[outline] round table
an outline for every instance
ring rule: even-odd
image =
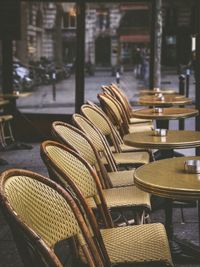
[[[176,105],[183,105],[190,104],[192,103],[192,99],[186,98],[185,96],[179,95],[164,95],[164,100],[159,100],[157,96],[153,95],[147,95],[139,98],[139,104],[143,105],[154,106],[160,106],[160,107]]]
[[[152,131],[140,132],[136,133],[132,133],[125,135],[123,139],[126,145],[142,148],[151,149],[180,149],[196,147],[200,146],[200,132],[198,131],[192,131],[168,130],[168,132],[166,136],[155,136]]]
[[[133,117],[137,118],[146,119],[161,120],[178,119],[182,119],[191,117],[196,116],[199,114],[198,110],[193,108],[187,108],[181,107],[183,108],[175,107],[171,107],[167,108],[163,108],[161,113],[158,113],[153,109],[152,108],[146,109],[135,110],[132,114]]]
[[[166,228],[172,249],[172,256],[175,251],[175,256],[178,256],[176,251],[177,245],[184,251],[184,255],[188,253],[188,255],[199,260],[200,256],[200,247],[196,245],[192,244],[188,241],[184,240],[174,237],[173,230],[172,218],[173,204],[173,200],[185,200],[198,200],[198,208],[199,230],[199,239],[200,237],[200,207],[199,203],[200,197],[200,174],[195,174],[187,173],[184,169],[184,162],[189,159],[196,159],[200,160],[200,156],[193,156],[189,157],[185,157],[175,158],[166,159],[150,163],[142,166],[136,169],[134,173],[134,181],[136,186],[142,190],[155,195],[163,197],[168,199],[165,206],[166,218]]]
[[[139,94],[144,95],[152,95],[160,93],[167,95],[165,94],[177,94],[175,90],[176,89],[166,89],[162,88],[164,89],[161,88],[160,90],[153,90],[147,89],[143,89],[139,91]]]
[[[126,145],[132,146],[140,148],[151,149],[159,149],[159,151],[158,151],[153,154],[155,160],[156,159],[161,159],[168,158],[176,156],[179,156],[179,153],[174,152],[174,149],[183,149],[199,147],[200,145],[200,132],[198,131],[188,131],[172,130],[168,130],[167,135],[165,136],[155,136],[153,132],[154,131],[149,131],[136,133],[132,133],[125,135],[123,139]]]
[[[142,109],[134,111],[132,115],[133,117],[143,119],[149,119],[156,120],[157,128],[163,128],[168,129],[169,127],[169,120],[180,120],[179,125],[179,129],[183,130],[184,128],[184,119],[187,118],[191,117],[196,116],[199,114],[198,110],[193,108],[177,107],[170,107],[166,108],[161,108],[162,110],[163,111],[159,113],[154,111],[156,110],[151,108],[147,109]]]
[[[196,157],[195,156],[191,157],[182,157],[166,159],[150,163],[136,169],[134,173],[135,180],[134,181],[139,188],[152,194],[168,198],[184,200],[188,199],[189,200],[195,200],[200,199],[200,174],[193,174],[187,173],[184,169],[184,162],[189,159],[196,159],[200,160],[200,156]]]

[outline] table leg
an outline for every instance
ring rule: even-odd
[[[169,120],[156,120],[156,127],[162,129],[169,129]]]
[[[166,230],[169,240],[171,250],[174,261],[186,261],[184,260],[193,261],[198,261],[199,263],[200,257],[200,247],[196,245],[191,243],[188,241],[184,239],[179,239],[178,237],[174,236],[173,222],[172,218],[173,214],[173,200],[169,199],[167,199],[165,204],[165,216],[166,216],[165,220],[165,224]],[[200,212],[200,206],[198,202],[198,212]],[[198,216],[200,216],[200,213],[198,213]],[[199,227],[199,232],[200,230],[200,225]]]

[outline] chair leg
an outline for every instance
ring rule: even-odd
[[[4,127],[3,122],[0,122],[0,136],[2,147],[5,148],[7,144],[6,144],[4,131]]]
[[[2,127],[1,131],[2,129],[2,134],[5,146],[7,145],[6,140],[7,139],[11,140],[13,143],[15,140],[13,135],[12,128],[10,122],[11,121],[5,121],[2,123]]]
[[[12,142],[13,141],[14,143],[15,140],[13,135],[12,126],[11,128],[11,124],[8,120],[8,126],[9,136]]]

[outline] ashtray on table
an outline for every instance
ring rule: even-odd
[[[159,107],[155,107],[153,111],[153,112],[158,113],[162,113],[163,112],[163,108]]]
[[[193,174],[197,173],[200,173],[200,160],[186,160],[184,163],[184,168],[187,173],[195,173]]]
[[[166,136],[168,131],[167,129],[163,129],[155,128],[157,129],[152,129],[154,137],[155,136]]]
[[[164,101],[165,99],[162,93],[157,93],[159,94],[155,94],[156,100]]]
[[[153,88],[153,91],[158,92],[160,91],[160,88]]]

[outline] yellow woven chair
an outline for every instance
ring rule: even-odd
[[[101,267],[105,266],[102,261],[93,239],[92,235],[83,219],[79,210],[76,206],[70,194],[56,183],[36,173],[30,171],[15,169],[11,169],[1,174],[0,181],[0,195],[1,205],[12,232],[25,267],[26,266],[35,267],[62,267],[66,266],[56,254],[59,242],[70,238],[74,238],[82,250],[85,259],[90,267],[100,266]],[[67,245],[61,247],[66,253]]]
[[[132,117],[133,114],[135,110],[133,109],[132,108],[128,100],[128,99],[125,94],[119,86],[113,83],[111,85],[107,86],[107,90],[110,90],[112,92],[112,96],[114,96],[121,104],[126,114],[129,121],[129,123],[133,124],[151,122],[153,121],[146,119],[140,119]],[[103,90],[105,89],[103,88],[102,88]]]
[[[94,124],[102,133],[108,140],[112,145],[111,150],[114,152],[122,153],[120,152],[143,151],[144,153],[144,149],[135,148],[124,144],[123,140],[120,135],[116,135],[116,131],[114,130],[114,126],[110,120],[104,112],[99,108],[98,110],[96,107],[86,104],[85,104],[81,106],[81,110],[82,114]]]
[[[98,208],[99,210],[105,225],[113,225],[113,223],[108,208],[114,211],[119,211],[123,213],[124,211],[128,210],[132,211],[136,223],[143,223],[145,220],[145,216],[151,209],[149,194],[140,190],[135,186],[120,187],[116,188],[102,189],[99,178],[94,168],[78,154],[62,144],[52,141],[44,141],[41,146],[41,156],[47,167],[52,178],[57,180],[64,186],[70,185],[70,186],[77,195],[81,195],[81,197],[86,199],[91,208]]]
[[[56,139],[63,144],[71,148],[81,155],[85,159],[89,162],[92,167],[93,165],[96,170],[101,182],[102,188],[107,188],[132,185],[134,184],[133,176],[134,174],[134,169],[132,170],[117,171],[111,172],[107,172],[107,171],[99,156],[99,155],[90,139],[86,135],[83,131],[80,130],[69,124],[59,121],[55,121],[52,125],[52,132]]]
[[[173,267],[170,253],[169,246],[164,227],[160,224],[153,224],[113,228],[100,230],[90,208],[87,206],[83,210],[83,206],[68,193],[52,181],[38,174],[29,171],[21,170],[10,170],[2,173],[0,180],[0,192],[1,204],[14,233],[15,231],[20,237],[25,236],[25,242],[28,246],[23,248],[24,259],[24,265],[34,267],[64,267],[54,252],[54,247],[56,242],[70,237],[75,236],[81,249],[85,262],[90,267],[132,266],[148,267]],[[28,257],[30,248],[35,256]]]
[[[111,96],[111,95],[104,93],[100,94],[98,94],[98,98],[100,102],[102,108],[107,115],[108,116],[119,131],[122,137],[126,134],[134,132],[136,132],[151,131],[151,130],[153,126],[152,122],[141,124],[143,123],[131,124],[130,124],[121,105],[118,100]]]
[[[73,121],[78,128],[85,132],[88,137],[90,138],[96,149],[99,153],[103,152],[103,156],[105,157],[106,161],[102,159],[104,163],[109,163],[109,171],[113,171],[116,170],[116,166],[122,166],[126,168],[134,167],[138,167],[140,165],[144,164],[149,163],[150,157],[148,153],[146,152],[123,153],[112,153],[112,152],[108,143],[106,139],[94,124],[92,123],[86,118],[79,114],[73,114],[72,119],[73,117]]]
[[[86,101],[86,105],[87,104],[91,106],[101,113],[103,113],[109,121],[111,124],[113,132],[114,130],[114,134],[116,138],[116,139],[120,146],[123,146],[123,141],[118,130],[116,128],[108,117],[105,113],[101,108],[101,107],[94,103],[95,102],[90,101]],[[128,147],[130,147],[129,145]]]

